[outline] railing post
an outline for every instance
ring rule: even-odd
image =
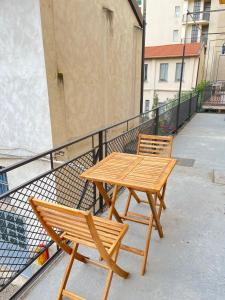
[[[50,158],[51,170],[55,169],[54,168],[53,155],[51,151],[50,156]]]
[[[156,113],[155,118],[155,133],[154,131],[155,135],[158,135],[159,131],[159,107],[157,107],[155,113]]]
[[[103,158],[103,131],[99,131],[99,137],[98,135],[99,141],[99,160],[100,162]],[[101,194],[99,194],[99,208],[102,209],[103,209],[103,198]]]
[[[200,105],[201,105],[200,101],[200,97],[201,93],[198,91],[197,95],[196,106],[196,112],[199,112],[200,110]]]
[[[179,126],[179,122],[180,108],[180,97],[178,100],[177,108],[176,123],[176,133],[177,131]]]
[[[100,131],[99,134],[99,161],[103,159],[103,131]]]
[[[192,93],[190,94],[189,105],[189,118],[190,120],[192,113],[191,115],[192,101]]]

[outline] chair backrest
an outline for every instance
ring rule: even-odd
[[[171,157],[172,147],[173,137],[171,136],[163,136],[153,135],[139,134],[139,139],[138,143],[137,154],[150,156],[154,156]]]
[[[82,211],[57,204],[41,200],[36,199],[33,197],[29,197],[29,201],[38,219],[49,235],[63,250],[70,254],[72,249],[63,241],[66,240],[71,240],[80,244],[86,245],[90,247],[102,246],[96,230],[94,225],[93,218],[90,212]]]

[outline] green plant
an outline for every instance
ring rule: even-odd
[[[158,107],[159,100],[158,95],[155,91],[153,98],[153,104],[152,109],[156,109],[154,108]]]
[[[198,93],[202,93],[205,89],[210,83],[210,81],[202,80],[193,90],[193,91]]]

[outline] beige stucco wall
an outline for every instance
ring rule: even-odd
[[[128,1],[122,0],[92,0],[87,2],[83,0],[70,1],[66,0],[40,0],[45,57],[47,74],[53,141],[54,145],[62,143],[74,137],[81,136],[102,127],[125,119],[138,113],[140,108],[140,85],[141,63],[141,46],[142,32],[131,8]],[[57,73],[62,74],[57,77]]]
[[[165,58],[161,59],[151,59],[145,60],[145,63],[148,63],[148,79],[145,83],[144,88],[144,100],[152,100],[155,91],[158,95],[160,103],[161,102],[165,101],[174,97],[177,93],[179,89],[179,81],[175,81],[176,63],[181,63],[181,58]],[[195,87],[197,78],[199,58],[197,57],[192,57],[188,58],[185,58],[185,65],[183,78],[182,91],[189,91]],[[169,63],[168,70],[168,82],[159,81],[160,63]]]

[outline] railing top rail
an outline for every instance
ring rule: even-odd
[[[101,128],[86,135],[82,137],[74,139],[63,144],[59,146],[57,146],[49,150],[43,152],[39,154],[35,155],[30,158],[27,158],[21,161],[4,168],[0,169],[0,174],[9,172],[17,168],[25,165],[39,159],[44,158],[48,155],[52,155],[54,153],[62,149],[85,140],[89,138],[99,134],[100,132],[104,132],[111,129],[126,123],[135,119],[138,118],[142,117],[150,113],[155,111],[160,108],[165,106],[169,104],[167,103],[163,103],[165,104],[160,105],[155,108],[143,113],[114,124]],[[173,103],[174,101],[178,101],[175,99],[168,103]]]

